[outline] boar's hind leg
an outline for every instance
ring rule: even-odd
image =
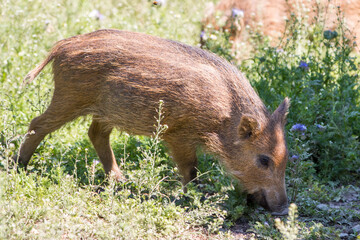
[[[33,119],[30,124],[27,135],[25,139],[20,148],[19,155],[14,157],[14,160],[18,161],[19,166],[26,167],[32,155],[40,143],[46,135],[56,130],[66,123],[74,119],[80,115],[80,114],[73,105],[69,104],[64,104],[60,101],[57,101],[54,97],[47,110],[41,115]]]
[[[91,141],[103,165],[105,172],[109,175],[113,174],[117,181],[123,181],[124,178],[118,166],[112,149],[110,143],[110,134],[113,128],[97,120],[93,119],[93,121],[89,129],[88,134]]]
[[[183,182],[182,180],[183,185],[185,185],[196,178],[197,174],[197,163],[196,148],[193,146],[189,146],[181,144],[180,145],[178,142],[173,144],[169,143],[170,149],[172,153],[173,159],[176,163],[180,173],[183,177]]]

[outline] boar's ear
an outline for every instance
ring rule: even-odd
[[[258,121],[258,120],[251,116],[247,115],[243,115],[241,118],[240,123],[238,127],[238,132],[241,138],[246,139],[251,138],[255,136],[261,131],[261,127],[259,122]]]
[[[273,120],[275,120],[275,122],[279,122],[284,125],[285,125],[286,121],[286,119],[290,105],[290,100],[287,96],[274,112],[272,115]]]

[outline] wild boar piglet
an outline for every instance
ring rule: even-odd
[[[182,176],[184,185],[196,177],[197,158],[196,151],[199,146],[220,157],[222,163],[232,175],[240,181],[244,188],[261,205],[279,215],[287,213],[287,198],[284,177],[287,158],[287,151],[284,133],[284,127],[289,106],[287,97],[271,115],[242,73],[230,63],[212,53],[177,42],[139,33],[115,30],[99,30],[99,31],[67,38],[56,43],[45,60],[25,77],[25,82],[31,82],[48,63],[52,62],[53,76],[55,87],[51,103],[45,112],[31,121],[28,134],[16,158],[20,164],[26,167],[33,153],[43,138],[66,123],[80,116],[92,115],[93,119],[88,134],[107,174],[113,173],[117,180],[124,179],[115,159],[109,140],[110,133],[114,127],[134,135],[151,135],[154,130],[156,111],[161,99],[164,103],[163,107],[164,115],[163,124],[169,126],[163,137]]]

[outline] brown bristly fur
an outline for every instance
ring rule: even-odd
[[[132,134],[143,135],[151,135],[154,130],[156,111],[160,100],[164,101],[164,116],[163,123],[169,127],[163,136],[184,179],[184,185],[196,177],[197,158],[196,153],[197,148],[202,146],[219,156],[228,170],[244,184],[245,189],[250,193],[265,192],[266,203],[272,211],[283,211],[286,205],[286,192],[284,182],[284,176],[287,157],[283,128],[289,103],[287,98],[274,114],[270,114],[245,77],[232,65],[216,55],[203,50],[173,41],[138,33],[114,30],[101,30],[94,32],[69,38],[57,42],[45,60],[27,75],[24,82],[31,82],[48,63],[52,61],[55,86],[54,94],[50,106],[42,115],[32,120],[29,130],[36,133],[28,135],[20,150],[19,161],[26,166],[32,154],[45,135],[59,128],[67,122],[84,115],[93,115],[93,121],[89,130],[89,135],[107,174],[113,172],[118,180],[124,180],[110,145],[109,136],[114,127]],[[272,158],[271,164],[267,169],[258,165],[258,154],[265,154]]]

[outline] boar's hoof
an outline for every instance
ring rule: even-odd
[[[17,155],[15,155],[11,157],[11,160],[14,165],[10,164],[9,168],[16,167],[17,172],[19,173],[20,171],[20,169],[22,169],[26,171],[27,169],[27,164],[22,161],[22,159]]]
[[[119,171],[118,172],[112,171],[111,171],[109,175],[109,177],[113,179],[117,182],[119,183],[123,183],[127,182],[128,179]]]

